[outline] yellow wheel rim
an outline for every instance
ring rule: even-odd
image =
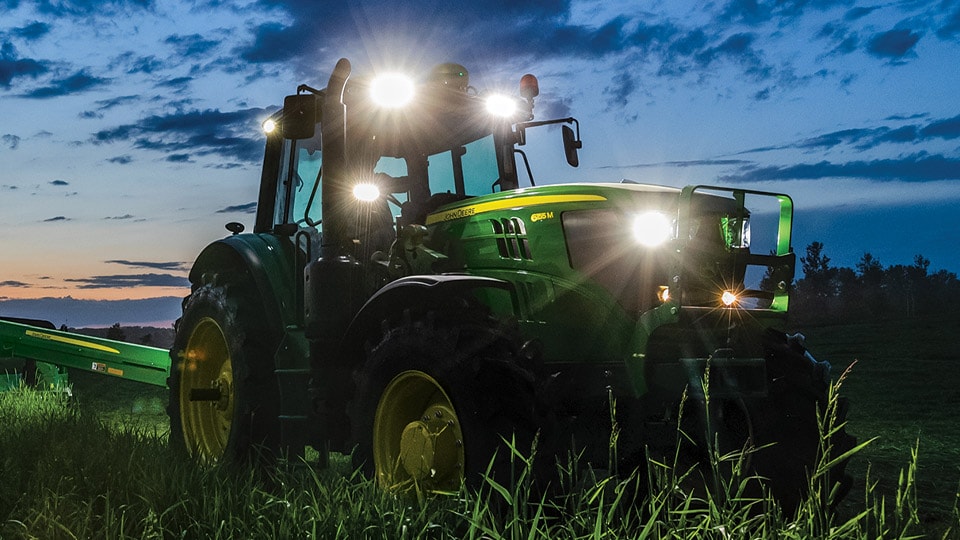
[[[405,371],[394,378],[385,389],[378,404],[373,427],[373,453],[376,476],[381,487],[389,491],[421,494],[433,492],[447,492],[459,490],[464,476],[464,450],[462,428],[451,400],[436,380],[422,371]]]
[[[231,356],[224,334],[219,324],[211,318],[205,317],[192,330],[186,348],[181,354],[179,400],[184,439],[187,447],[193,454],[205,461],[215,461],[222,457],[226,448],[232,425],[234,406],[234,389]]]

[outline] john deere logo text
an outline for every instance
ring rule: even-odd
[[[554,212],[542,212],[540,213],[536,213],[532,214],[530,218],[531,222],[536,222],[540,221],[554,218]]]

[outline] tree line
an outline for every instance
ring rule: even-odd
[[[823,243],[814,241],[807,246],[804,255],[799,258],[803,276],[794,283],[791,307],[795,320],[831,322],[847,321],[852,322],[952,314],[960,314],[960,281],[955,273],[942,270],[934,272],[930,270],[930,261],[921,255],[915,255],[912,265],[897,264],[884,267],[879,259],[865,252],[854,268],[831,265],[831,259],[825,254]]]

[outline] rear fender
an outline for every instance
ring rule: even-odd
[[[279,337],[284,327],[296,323],[297,317],[296,309],[297,303],[295,295],[297,288],[294,275],[292,245],[284,239],[268,234],[241,234],[227,237],[208,245],[199,255],[191,270],[189,277],[193,290],[208,282],[225,283],[239,283],[251,287],[262,305],[264,327]]]

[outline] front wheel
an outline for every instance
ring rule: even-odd
[[[423,371],[409,370],[399,374],[388,383],[382,394],[375,414],[372,435],[372,449],[375,472],[381,487],[389,491],[400,491],[416,486],[423,491],[456,491],[463,480],[465,458],[463,428],[451,399],[435,379]]]
[[[507,441],[526,457],[530,453],[537,433],[544,425],[542,410],[536,395],[533,375],[518,362],[514,342],[503,329],[484,322],[431,323],[433,319],[449,321],[456,318],[447,316],[402,324],[388,331],[370,353],[362,370],[357,373],[358,391],[351,410],[356,463],[376,478],[381,488],[393,492],[417,494],[456,491],[463,483],[476,488],[488,470],[500,483],[509,483],[518,463]]]

